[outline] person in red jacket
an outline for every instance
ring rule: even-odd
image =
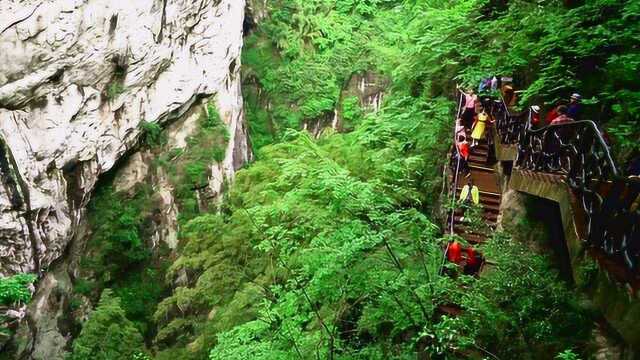
[[[470,155],[470,146],[466,139],[467,138],[463,135],[458,136],[457,148],[458,154],[460,157],[460,166],[459,170],[461,174],[465,174],[466,178],[470,176],[470,169],[468,163],[468,159]]]
[[[558,115],[556,118],[551,121],[551,125],[555,125],[567,123],[575,121],[574,120],[574,119],[568,116],[567,113],[567,107],[563,105],[562,105],[557,108],[557,111]]]
[[[464,273],[468,275],[474,275],[478,273],[482,264],[482,256],[470,246],[465,249],[466,261],[466,265],[464,269]]]
[[[451,262],[456,264],[460,264],[462,261],[462,246],[457,241],[453,241],[449,246],[447,252],[447,259]]]

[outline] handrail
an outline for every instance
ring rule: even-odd
[[[612,157],[610,153],[610,149],[605,140],[599,128],[595,122],[591,120],[582,120],[559,124],[549,124],[545,126],[538,129],[532,129],[530,120],[527,125],[526,132],[534,134],[539,133],[544,131],[547,129],[557,127],[563,127],[565,128],[584,125],[588,125],[592,130],[596,136],[598,141],[602,147],[605,153],[608,165],[611,167],[614,176],[619,176],[618,170]]]
[[[457,144],[457,130],[458,120],[462,107],[462,102],[463,96],[461,93],[460,95],[457,112],[454,121],[454,132],[453,130],[454,137],[453,142],[454,150],[457,154],[456,169],[454,175],[454,180],[451,186],[451,194],[452,198],[451,207],[450,213],[447,219],[449,223],[449,231],[451,236],[455,234],[454,224],[455,210],[456,192],[458,179],[458,175],[460,168],[461,156]],[[448,242],[444,250],[443,255],[442,262],[440,268],[439,273],[441,273],[444,267],[451,242]]]
[[[606,259],[607,266],[614,264],[622,265],[624,275],[620,276],[619,271],[609,271],[635,286],[640,285],[640,207],[634,204],[640,195],[640,182],[625,178],[619,172],[604,138],[596,123],[590,120],[575,121],[559,124],[552,124],[536,129],[531,128],[531,108],[528,109],[528,120],[522,118],[526,112],[516,115],[510,115],[503,99],[498,109],[491,110],[499,116],[497,129],[501,140],[505,143],[517,145],[517,157],[514,164],[517,168],[539,172],[564,174],[566,181],[583,213],[585,221],[583,239],[587,246]]]
[[[457,184],[458,186],[458,175],[460,170],[461,156],[459,149],[457,145],[457,137],[458,119],[460,118],[462,106],[463,95],[460,93],[458,104],[458,107],[454,121],[454,132],[453,140],[454,150],[457,154],[456,169],[454,175],[454,180],[452,184],[451,195],[452,196],[449,223],[450,221],[450,228],[449,230],[451,235],[455,234],[454,227],[455,207]]]

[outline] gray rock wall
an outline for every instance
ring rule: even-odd
[[[98,178],[136,145],[140,133],[139,124],[143,121],[165,123],[181,116],[203,97],[215,95],[217,107],[231,134],[225,161],[212,165],[212,189],[219,189],[223,178],[232,179],[234,171],[250,158],[243,118],[239,70],[245,0],[1,0],[0,8],[0,275],[44,270],[61,255],[72,237]]]

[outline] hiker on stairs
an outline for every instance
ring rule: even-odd
[[[462,188],[459,199],[462,204],[471,203],[478,205],[480,200],[479,188],[475,185],[473,183],[472,179],[469,179],[466,185]]]
[[[470,154],[470,147],[464,135],[459,135],[457,145],[456,143],[457,150],[455,156],[459,157],[460,165],[459,169],[460,174],[465,174],[465,177],[469,177],[471,175],[471,171],[469,166],[468,161]]]
[[[469,275],[474,275],[478,273],[482,264],[483,260],[482,256],[470,246],[465,249],[466,263],[463,270],[464,274]]]
[[[478,97],[475,93],[473,89],[469,89],[468,92],[464,92],[458,85],[457,88],[464,96],[465,98],[464,112],[463,110],[462,116],[463,124],[467,129],[471,129],[476,113],[475,108],[478,101]]]
[[[474,184],[470,177],[467,183],[462,189],[460,193],[459,202],[461,206],[462,215],[459,222],[465,222],[465,210],[472,206],[476,206],[479,204],[480,200],[479,188]]]
[[[454,241],[448,246],[447,253],[447,259],[451,262],[457,264],[459,264],[462,260],[462,247],[459,242],[455,241]]]
[[[477,115],[476,120],[473,125],[473,131],[471,135],[472,139],[472,143],[471,146],[472,148],[478,145],[479,140],[483,139],[485,135],[486,124],[489,119],[489,115],[485,112],[484,107],[481,107],[480,113]]]

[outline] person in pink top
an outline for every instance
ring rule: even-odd
[[[573,119],[567,115],[567,107],[563,105],[562,105],[557,108],[557,110],[558,116],[554,119],[551,121],[551,125],[555,125],[572,122],[575,120]]]
[[[478,102],[478,98],[474,91],[470,89],[466,92],[462,91],[459,86],[458,89],[464,96],[465,100],[464,111],[462,115],[463,124],[467,129],[471,129],[473,123],[474,123],[476,112],[476,103]]]

